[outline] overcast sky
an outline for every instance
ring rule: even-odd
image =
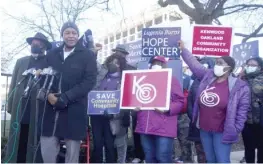
[[[112,24],[117,23],[125,17],[129,17],[137,15],[142,11],[156,4],[157,4],[157,0],[110,0],[110,7],[111,11],[107,12],[96,9],[91,9],[88,13],[88,18],[91,18],[87,23],[78,25],[82,34],[87,28],[92,29],[95,38],[101,37],[100,34],[110,28]],[[35,34],[31,32],[27,32],[25,37],[25,34],[18,35],[20,28],[19,24],[15,23],[14,20],[7,19],[7,16],[2,15],[1,27],[2,41],[10,47],[12,44],[17,45],[22,42],[25,42],[25,38]],[[1,5],[5,12],[15,16],[23,15],[23,14],[36,19],[35,16],[38,11],[31,3],[30,0],[1,0]],[[234,26],[235,32],[240,32],[247,33],[252,28],[248,28],[251,23],[257,21],[257,16],[250,16],[249,22],[247,19],[247,15],[243,16],[239,16],[236,15],[220,18],[224,25]],[[16,57],[17,58],[26,55],[30,49],[28,49]],[[234,43],[240,43],[241,38],[235,36]]]

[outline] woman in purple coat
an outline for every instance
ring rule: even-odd
[[[182,52],[181,54],[184,60],[190,69],[197,78],[202,79],[196,94],[196,98],[193,109],[193,122],[196,121],[196,125],[200,130],[200,137],[206,156],[208,163],[230,163],[230,159],[231,145],[238,141],[239,135],[243,128],[247,118],[247,113],[250,106],[250,90],[247,83],[238,78],[235,77],[231,74],[235,67],[235,62],[233,58],[228,56],[224,56],[217,59],[213,70],[211,69],[207,69],[197,61],[195,57],[185,48],[183,42],[179,41],[179,46]]]
[[[146,163],[172,163],[173,143],[174,139],[177,135],[177,116],[183,108],[184,98],[183,92],[178,80],[176,78],[172,78],[171,94],[170,99],[171,99],[170,106],[170,110],[164,111],[157,109],[153,110],[143,111],[138,108],[134,109],[138,111],[137,116],[137,121],[136,132],[140,134],[142,147],[145,154],[145,159]],[[167,62],[163,56],[158,56],[153,58],[150,62],[150,69],[160,69],[168,67],[166,64]]]

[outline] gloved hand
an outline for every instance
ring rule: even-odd
[[[68,99],[66,95],[64,94],[57,94],[54,96],[58,97],[58,99],[54,106],[55,106],[55,109],[58,110],[62,110],[66,108],[68,103]]]

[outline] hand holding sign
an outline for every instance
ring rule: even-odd
[[[181,51],[185,48],[184,42],[181,40],[178,41],[178,46]]]
[[[157,108],[154,108],[156,112],[163,114],[164,113],[168,112],[168,110],[161,110]]]
[[[141,108],[139,107],[137,107],[133,110],[137,112],[141,110]]]

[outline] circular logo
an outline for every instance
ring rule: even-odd
[[[219,104],[220,100],[219,96],[215,93],[211,92],[206,92],[206,90],[202,92],[200,98],[200,100],[202,104],[208,107],[213,107]]]
[[[142,84],[141,86],[140,84],[140,89],[137,89],[136,94],[136,96],[137,100],[143,104],[148,104],[155,100],[157,94],[156,89],[152,84]]]

